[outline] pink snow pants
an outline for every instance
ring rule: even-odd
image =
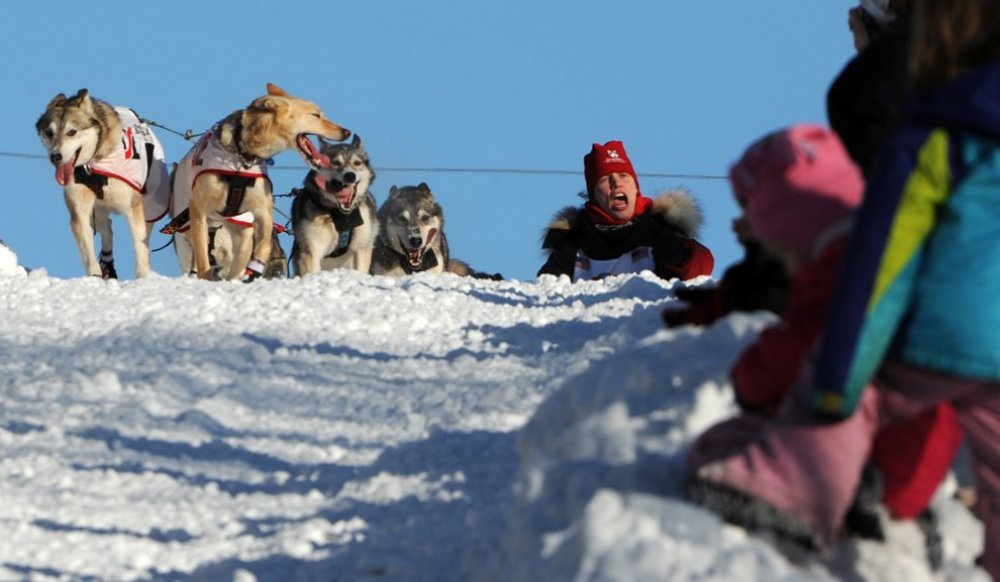
[[[688,457],[689,475],[727,486],[762,500],[802,522],[827,543],[833,542],[854,496],[862,468],[869,455],[874,436],[879,426],[915,415],[940,402],[951,402],[970,441],[978,500],[978,513],[985,527],[984,566],[994,579],[1000,581],[1000,384],[937,374],[898,362],[885,362],[872,385],[866,389],[859,408],[851,417],[837,422],[823,421],[812,414],[804,398],[808,387],[801,381],[787,397],[777,417],[770,419],[743,415],[710,428],[692,446]]]

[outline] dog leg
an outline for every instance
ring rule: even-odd
[[[174,233],[173,238],[176,254],[179,264],[180,272],[182,276],[190,274],[192,270],[193,255],[191,246],[186,235],[179,233]]]
[[[371,267],[372,257],[371,252],[354,252],[352,259],[352,265],[355,270],[364,273],[368,273]]]
[[[191,205],[189,214],[190,222],[190,228],[187,234],[188,241],[192,249],[195,270],[198,278],[206,280],[211,278],[211,268],[208,253],[208,224],[207,217],[202,211],[196,211],[194,205]]]
[[[253,236],[254,230],[248,227],[235,226],[225,225],[228,231],[231,239],[231,261],[227,277],[231,280],[240,279],[244,274],[246,268],[251,259],[251,254],[253,250]]]
[[[113,248],[114,248],[113,239],[114,239],[110,211],[105,207],[95,205],[93,213],[93,223],[96,233],[100,235],[101,249],[98,262],[102,279],[117,279],[117,274],[114,263]]]
[[[141,198],[136,197],[126,216],[133,242],[135,257],[135,273],[137,278],[141,278],[147,276],[150,271],[149,229],[146,225],[144,211],[141,202]]]
[[[214,270],[216,279],[221,280],[230,278],[233,262],[234,245],[232,232],[244,230],[243,227],[234,226],[227,223],[223,223],[218,227],[210,230],[211,251],[210,258],[215,264]]]
[[[252,261],[248,261],[242,279],[248,282],[260,277],[263,273],[266,265],[271,256],[273,223],[272,210],[269,208],[261,212],[254,211],[254,244]]]
[[[64,193],[64,199],[70,214],[70,228],[75,239],[86,276],[101,276],[101,270],[95,254],[94,243],[94,231],[91,222],[95,208],[95,197],[89,190],[82,187],[73,187],[72,194],[69,187]]]
[[[322,256],[307,245],[300,246],[295,268],[296,267],[296,275],[301,276],[321,271],[321,266]]]

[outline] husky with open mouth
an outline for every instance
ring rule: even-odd
[[[399,276],[424,272],[438,274],[448,272],[464,276],[472,274],[465,263],[451,259],[447,240],[444,231],[444,213],[426,182],[417,186],[391,187],[388,197],[379,210],[380,229],[375,244],[371,272],[376,275]]]
[[[72,98],[60,93],[51,100],[36,124],[36,129],[55,170],[55,180],[63,188],[65,202],[70,214],[70,224],[86,275],[117,279],[113,258],[113,235],[109,213],[123,213],[129,226],[134,248],[136,277],[143,277],[150,272],[149,234],[155,222],[166,215],[169,203],[168,173],[161,144],[145,122],[132,109],[116,107],[90,96],[88,89],[81,89]],[[96,255],[94,245],[94,226],[101,237],[100,260]]]
[[[376,176],[360,137],[355,134],[351,143],[333,144],[322,143],[321,152],[330,161],[325,167],[311,170],[305,178],[303,188],[298,190],[292,205],[292,222],[295,241],[291,253],[292,264],[295,275],[300,276],[324,270],[344,268],[368,273],[371,267],[373,250],[379,227],[375,200],[369,189]]]
[[[321,169],[330,161],[313,143],[310,136],[340,141],[350,136],[350,131],[327,119],[319,107],[308,101],[294,97],[269,82],[266,95],[256,99],[246,108],[235,111],[211,128],[179,163],[173,177],[172,208],[174,218],[163,232],[183,232],[187,236],[175,238],[182,273],[195,272],[199,278],[210,279],[217,270],[212,268],[209,257],[209,227],[219,225],[226,229],[232,241],[232,264],[228,270],[228,277],[251,281],[263,275],[272,251],[273,208],[272,185],[267,175],[267,160],[285,149],[296,149],[311,169]]]

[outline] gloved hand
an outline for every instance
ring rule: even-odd
[[[675,327],[685,325],[708,325],[725,315],[725,291],[722,287],[710,288],[689,288],[679,289],[675,291],[676,298],[684,303],[667,305],[660,314],[666,327]]]
[[[688,258],[689,252],[683,238],[671,230],[668,229],[661,232],[656,238],[651,246],[654,262],[658,270],[677,270]]]

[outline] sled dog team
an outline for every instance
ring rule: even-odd
[[[338,144],[351,136],[351,132],[327,118],[317,104],[295,97],[269,82],[266,94],[226,116],[204,134],[169,173],[162,146],[147,124],[130,108],[114,107],[81,89],[72,98],[60,93],[51,100],[36,124],[70,214],[70,225],[86,275],[116,279],[110,212],[126,216],[136,257],[135,276],[144,278],[150,271],[150,234],[155,223],[170,214],[170,221],[161,231],[173,235],[180,269],[204,279],[239,279],[246,281],[284,274],[287,263],[276,236],[281,227],[273,223],[273,187],[267,173],[267,159],[285,150],[298,150],[309,170],[302,189],[297,190],[292,210],[294,241],[290,259],[296,276],[339,267],[394,276],[420,272],[477,275],[463,263],[450,258],[442,210],[426,184],[393,188],[379,211],[369,188],[376,176],[360,138]],[[94,246],[94,231],[101,235],[99,257]]]

